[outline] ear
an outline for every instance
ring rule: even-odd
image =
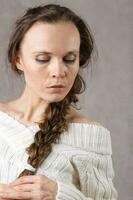
[[[15,63],[17,68],[22,71],[23,71],[23,64],[22,59],[20,54],[18,54],[15,59]]]

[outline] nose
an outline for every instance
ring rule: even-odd
[[[53,63],[50,69],[50,73],[51,77],[57,77],[64,78],[66,75],[66,67],[62,61],[57,60],[54,62]]]

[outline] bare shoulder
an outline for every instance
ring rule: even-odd
[[[82,115],[82,114],[77,111],[75,110],[77,109],[72,108],[72,111],[73,115],[72,116],[74,117],[71,118],[71,122],[78,123],[85,123],[91,125],[95,125],[102,126],[100,123],[92,120],[90,120]]]
[[[0,101],[0,110],[2,111],[6,111],[7,110],[7,106],[6,103]]]
[[[85,123],[95,125],[101,126],[101,124],[99,122],[87,119],[88,118],[81,118],[80,124],[81,123]]]
[[[95,125],[102,126],[99,122],[90,120],[82,116],[80,117],[75,119],[73,122],[78,123],[83,123],[91,125]]]
[[[9,113],[13,110],[12,109],[9,105],[10,105],[10,102],[4,102],[0,101],[0,111],[7,112],[5,113]]]

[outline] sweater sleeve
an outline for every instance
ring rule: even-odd
[[[114,173],[111,151],[111,140],[109,131],[108,130],[106,137],[107,140],[104,140],[101,136],[99,139],[99,145],[95,143],[98,147],[97,151],[95,148],[95,151],[91,151],[89,147],[89,149],[83,149],[82,152],[77,154],[72,157],[71,162],[78,175],[79,179],[79,183],[80,187],[78,188],[73,184],[66,184],[64,179],[63,183],[62,181],[57,181],[58,186],[58,190],[56,198],[56,200],[109,200],[117,200],[118,198],[117,192],[115,188],[113,183]],[[102,150],[103,150],[103,140],[105,147],[106,145],[106,150],[104,149],[105,151],[100,151],[100,145],[102,145]]]

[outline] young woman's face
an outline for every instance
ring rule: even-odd
[[[16,59],[16,63],[17,67],[23,71],[27,87],[31,93],[39,98],[44,100],[47,102],[54,102],[61,101],[68,93],[72,87],[77,74],[79,69],[79,58],[80,40],[80,36],[78,31],[74,24],[67,22],[61,22],[53,24],[45,23],[36,23],[27,31],[21,44],[20,51]],[[56,84],[64,85],[64,88],[48,88],[54,85],[58,85]]]

